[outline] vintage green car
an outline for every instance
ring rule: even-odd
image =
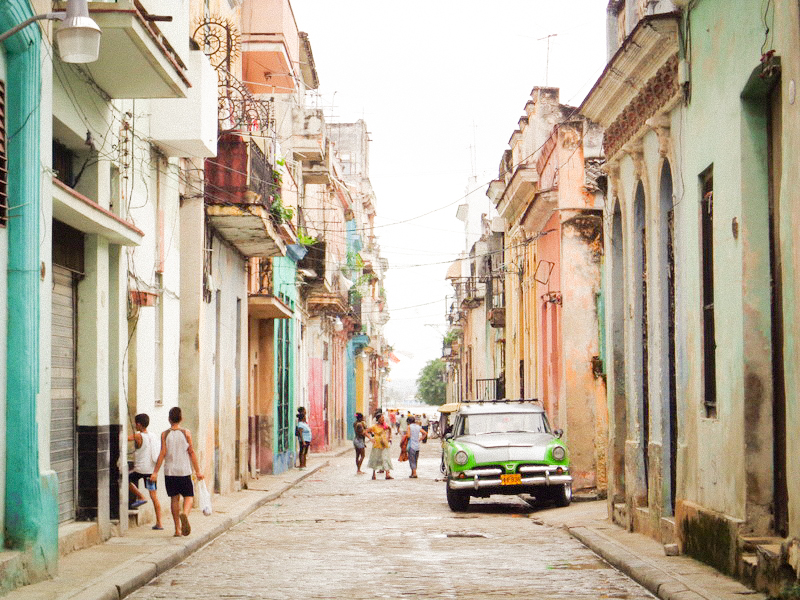
[[[494,494],[514,495],[529,494],[544,502],[552,501],[559,506],[568,506],[573,498],[567,448],[561,440],[561,430],[552,431],[544,411],[536,400],[500,400],[462,403],[457,411],[451,432],[445,435],[443,451],[447,502],[452,511],[467,510],[471,497],[488,497]]]

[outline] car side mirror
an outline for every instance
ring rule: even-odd
[[[445,440],[449,440],[453,438],[454,436],[452,432],[447,432],[443,436]]]
[[[555,437],[560,439],[563,435],[563,429],[557,429],[553,432],[555,436]]]

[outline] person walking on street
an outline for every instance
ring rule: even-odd
[[[157,484],[150,480],[160,453],[160,444],[158,436],[147,431],[150,419],[148,415],[144,413],[135,415],[135,433],[129,436],[129,441],[134,441],[134,469],[129,475],[129,490],[139,498],[130,505],[133,510],[147,502],[138,488],[138,483],[140,479],[144,480],[146,488],[153,503],[157,523],[153,526],[153,530],[162,530],[161,508],[157,493]]]
[[[303,444],[302,433],[300,429],[296,425],[295,433],[298,451],[295,462],[295,467],[299,467],[300,454]],[[297,408],[296,419],[299,422],[305,419],[306,415],[306,409],[303,405]]]
[[[306,420],[305,412],[301,413],[298,413],[298,423],[296,429],[300,445],[299,450],[299,457],[300,469],[305,469],[306,465],[307,455],[310,448],[312,437],[312,431]]]
[[[393,479],[390,474],[392,467],[390,451],[391,439],[391,430],[385,421],[385,415],[382,413],[376,413],[375,418],[377,423],[367,430],[373,444],[368,463],[368,468],[372,469],[372,480],[376,479],[376,471],[381,470],[385,471],[385,479]]]
[[[427,432],[417,423],[415,418],[412,416],[407,418],[408,427],[404,437],[407,442],[407,449],[409,464],[411,471],[410,478],[417,478],[417,467],[420,449],[420,441],[424,442],[427,438]]]
[[[164,465],[166,491],[171,501],[171,511],[175,526],[175,536],[189,536],[191,528],[188,516],[193,504],[194,492],[191,476],[193,467],[198,480],[204,479],[204,475],[200,470],[195,452],[193,448],[191,434],[187,429],[179,427],[182,420],[182,410],[178,407],[172,407],[168,414],[170,428],[163,432],[161,436],[161,452],[149,481],[156,483],[158,470]],[[183,497],[183,509],[181,512],[181,497]]]
[[[357,474],[364,474],[361,468],[366,452],[366,433],[367,427],[362,414],[357,412],[355,415],[353,444],[355,449],[356,457]]]
[[[427,437],[429,430],[429,420],[426,413],[425,412],[422,416],[420,424],[422,428],[426,435],[422,443],[427,443]]]
[[[404,436],[406,432],[408,427],[407,416],[405,416],[401,413],[398,413],[398,435]],[[409,411],[408,416],[411,416]]]

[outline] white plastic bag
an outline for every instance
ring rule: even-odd
[[[204,515],[208,516],[212,514],[212,510],[211,497],[204,480],[199,480],[197,483],[198,504]]]

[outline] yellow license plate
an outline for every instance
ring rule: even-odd
[[[521,474],[502,474],[501,477],[501,485],[521,485]]]

